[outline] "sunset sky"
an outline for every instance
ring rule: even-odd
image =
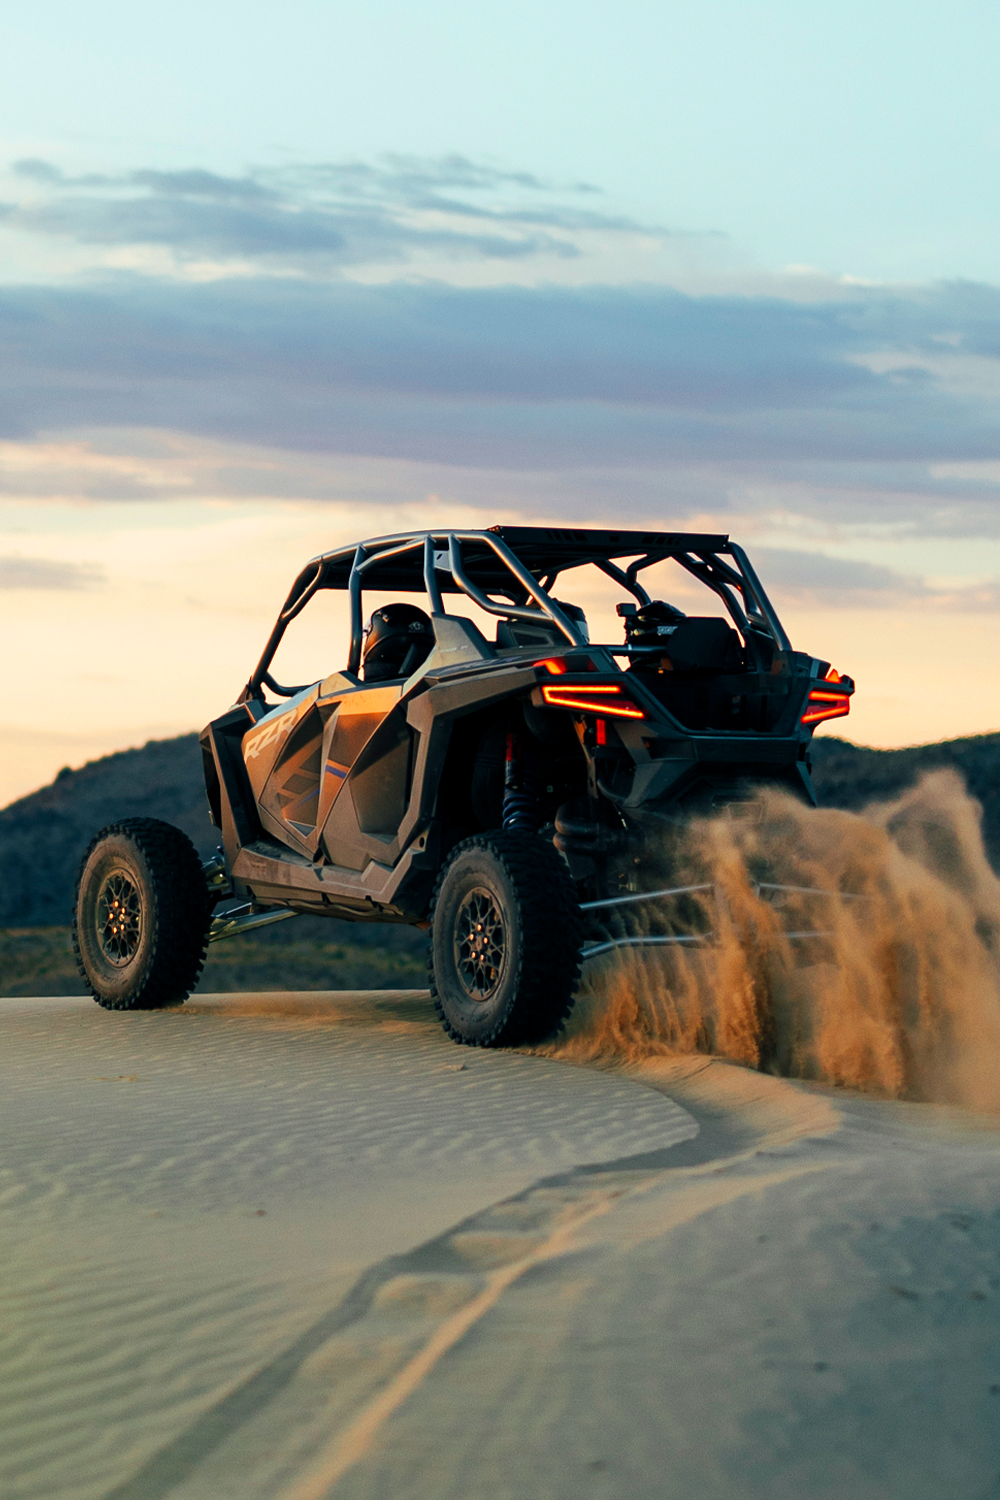
[[[1000,728],[1000,192],[1000,9],[988,3],[718,3],[410,0],[132,5],[38,0],[4,20],[0,68],[0,599],[8,644],[8,688],[0,718],[0,805],[94,755],[202,725],[240,690],[294,573],[317,550],[414,525],[528,520],[728,531],[749,548],[797,646],[829,659],[859,682],[848,735],[884,747]]]

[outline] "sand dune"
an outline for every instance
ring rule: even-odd
[[[314,995],[205,998],[172,1013],[117,1017],[79,1000],[0,1001],[4,1116],[0,1179],[0,1493],[12,1500],[256,1500],[592,1497],[647,1496],[724,1500],[748,1497],[985,1497],[1000,1494],[1000,1138],[991,1121],[934,1106],[882,1103],[690,1056],[581,1067],[563,1058],[455,1049],[437,1028],[425,997]]]
[[[134,1471],[209,1405],[338,1306],[365,1267],[411,1248],[552,1172],[662,1148],[698,1130],[684,1109],[626,1079],[606,1078],[533,1057],[455,1049],[435,1022],[425,998],[270,996],[200,1000],[174,1012],[120,1016],[81,1000],[1,1001],[4,1140],[0,1166],[0,1238],[4,1355],[0,1370],[0,1494],[96,1497]]]

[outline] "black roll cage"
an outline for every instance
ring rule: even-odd
[[[359,673],[363,641],[362,597],[365,586],[383,591],[426,592],[432,618],[445,617],[444,593],[463,593],[487,613],[513,619],[552,622],[573,648],[588,644],[549,592],[561,572],[589,562],[627,590],[642,605],[651,602],[637,575],[647,567],[671,558],[719,596],[745,641],[756,635],[768,637],[778,651],[791,651],[791,644],[743,549],[722,535],[497,526],[487,530],[428,530],[380,537],[312,558],[295,580],[258,663],[238,702],[262,698],[263,684],[285,698],[302,689],[281,687],[268,671],[287,627],[320,589],[346,589],[350,595],[351,641],[347,672]],[[614,559],[634,559],[622,568]]]

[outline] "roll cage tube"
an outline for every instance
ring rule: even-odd
[[[348,581],[351,622],[351,641],[346,671],[355,674],[360,670],[363,641],[362,597],[364,572],[389,558],[421,549],[423,553],[423,577],[432,617],[440,618],[446,614],[436,573],[443,570],[437,557],[436,542],[449,553],[447,568],[460,590],[485,611],[495,615],[530,620],[546,617],[554,623],[572,647],[585,644],[576,628],[547,594],[545,590],[499,538],[482,532],[428,532],[370,553],[365,543],[357,545]],[[286,628],[323,585],[326,558],[313,560],[297,578],[274,627],[257,666],[238,702],[261,696],[262,684],[285,697],[301,690],[281,687],[268,671]],[[472,542],[487,546],[500,559],[519,587],[511,590],[512,600],[523,593],[535,601],[535,607],[495,602],[468,577],[462,562],[461,543]]]
[[[352,629],[347,671],[359,673],[363,641],[362,599],[365,573],[382,562],[420,551],[423,557],[414,578],[421,576],[433,618],[446,615],[438,573],[450,574],[453,590],[461,591],[488,614],[532,621],[547,617],[573,647],[585,645],[582,636],[547,592],[564,568],[538,567],[536,578],[499,536],[485,531],[430,531],[373,540],[350,548],[313,558],[297,577],[272,631],[259,662],[237,702],[263,698],[263,684],[286,698],[303,689],[282,687],[268,670],[286,629],[320,588],[348,588]],[[765,633],[781,651],[791,651],[790,643],[743,549],[725,538],[689,538],[696,546],[683,548],[684,536],[676,535],[662,549],[654,546],[623,568],[605,557],[586,558],[644,605],[651,599],[637,578],[641,570],[671,557],[721,598],[735,623],[747,640]],[[509,591],[494,579],[487,587],[494,593],[509,594],[510,602],[499,603],[468,575],[462,547],[469,542],[490,549],[512,581]],[[722,559],[723,551],[733,558],[734,567]],[[709,539],[714,543],[710,551],[701,550]],[[587,533],[565,533],[577,539]],[[339,582],[326,582],[333,572]],[[546,537],[564,533],[540,532]]]
[[[434,542],[433,536],[429,534],[424,539],[424,552],[423,567],[425,588],[431,608],[432,618],[442,618],[445,613],[441,592],[436,575],[436,566]]]
[[[498,538],[479,533],[467,534],[452,533],[449,537],[449,561],[452,576],[466,594],[485,611],[495,615],[531,621],[538,619],[540,613],[548,617],[560,630],[572,647],[579,647],[586,644],[581,635],[537,581]],[[461,540],[485,541],[505,564],[527,594],[538,602],[538,608],[498,604],[472,582],[463,571],[460,549]]]
[[[644,565],[649,559],[640,559],[639,564],[634,564],[625,571],[609,561],[597,562],[596,567],[628,591],[632,593],[642,607],[651,603],[650,595],[638,581],[636,575],[639,565]]]
[[[730,541],[727,546],[738,567],[731,567],[717,554],[672,552],[665,554],[652,553],[636,560],[624,571],[611,562],[597,562],[598,568],[633,593],[641,605],[650,603],[649,595],[638,581],[637,574],[647,567],[671,557],[721,598],[734,622],[745,637],[752,631],[764,632],[770,636],[779,650],[791,651],[791,644],[761,585],[743,549]],[[733,594],[734,588],[739,590],[744,607],[740,606]]]
[[[288,624],[298,615],[318,589],[325,572],[324,559],[318,558],[310,561],[296,579],[269,637],[257,666],[237,700],[237,704],[262,697],[261,687],[264,682],[282,696],[292,696],[301,689],[284,689],[274,681],[268,670]]]
[[[781,650],[792,651],[791,643],[770,603],[757,575],[742,547],[734,543],[730,543],[730,550],[745,580],[757,609],[775,640]]]
[[[683,567],[722,599],[749,647],[753,649],[755,635],[763,634],[770,637],[779,651],[792,651],[791,644],[745,554],[733,544],[729,544],[741,570],[731,567],[717,555],[691,554],[676,554],[676,559]],[[743,603],[742,610],[733,594],[734,588],[739,590]]]
[[[554,622],[574,647],[584,644],[574,627],[499,539],[480,533],[427,533],[421,537],[367,554],[363,545],[358,547],[349,580],[351,611],[351,643],[347,670],[355,674],[360,670],[363,639],[362,589],[364,572],[390,558],[422,548],[424,584],[433,617],[442,618],[445,612],[441,591],[436,575],[440,568],[435,545],[440,540],[448,548],[448,569],[459,588],[487,613],[532,620],[544,614]],[[515,604],[497,604],[467,576],[462,563],[461,544],[468,541],[485,542],[500,559],[525,592],[537,601],[538,608],[521,607]]]

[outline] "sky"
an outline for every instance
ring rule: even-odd
[[[6,17],[0,59],[0,605],[14,669],[0,718],[0,805],[46,782],[62,765],[201,725],[226,707],[245,680],[291,579],[310,554],[412,525],[544,521],[728,531],[750,551],[796,646],[828,659],[859,682],[847,732],[860,743],[893,746],[1000,728],[993,646],[1000,618],[1000,99],[991,70],[1000,47],[1000,10],[984,3],[798,4],[624,0],[618,6],[397,0],[147,5],[40,1]]]

